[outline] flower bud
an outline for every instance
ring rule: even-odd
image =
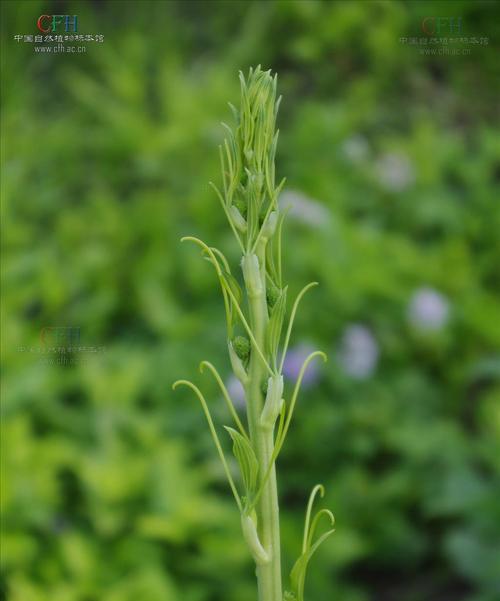
[[[237,229],[242,233],[246,233],[247,229],[247,224],[245,220],[239,210],[235,205],[231,205],[229,209],[229,213],[234,224]]]
[[[267,218],[263,224],[262,229],[262,238],[267,241],[273,236],[275,232],[278,219],[277,211],[272,211]]]
[[[238,336],[233,339],[232,344],[234,350],[239,358],[246,364],[249,358],[251,349],[250,341],[246,337],[242,336]]]
[[[238,210],[244,219],[246,219],[247,213],[247,204],[245,200],[239,196],[238,196],[233,200],[233,204]],[[244,193],[244,189],[243,188],[240,192],[240,193]],[[241,189],[241,184],[240,187]]]
[[[272,309],[276,303],[276,302],[280,296],[280,289],[271,282],[270,282],[266,288],[266,300],[269,308]]]

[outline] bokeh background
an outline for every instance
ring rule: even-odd
[[[328,490],[323,503],[336,514],[337,531],[312,562],[306,592],[310,601],[498,601],[500,597],[500,314],[498,64],[498,2],[312,1],[251,2],[103,1],[90,2],[2,2],[2,354],[2,600],[19,601],[255,601],[252,564],[241,538],[238,518],[196,398],[170,388],[178,377],[192,377],[204,389],[220,425],[229,422],[214,381],[196,371],[202,358],[215,363],[238,398],[226,358],[222,304],[214,274],[195,249],[178,243],[182,235],[193,234],[221,248],[236,265],[237,250],[208,180],[220,181],[217,148],[224,135],[219,121],[231,119],[226,102],[238,103],[238,71],[259,63],[278,72],[282,102],[277,172],[289,178],[281,201],[292,207],[286,229],[284,261],[292,295],[312,279],[322,283],[304,300],[286,369],[292,382],[299,357],[312,345],[329,353],[329,364],[311,369],[279,467],[285,569],[298,555],[306,500],[312,485],[322,481]],[[104,34],[103,43],[88,43],[86,54],[37,54],[32,43],[15,40],[14,35],[36,34],[36,19],[42,14],[79,14],[79,33]],[[463,39],[447,44],[470,52],[459,55],[421,53],[423,17],[462,17]]]

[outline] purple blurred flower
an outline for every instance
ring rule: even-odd
[[[296,381],[303,363],[310,354],[316,350],[316,349],[309,344],[303,343],[291,349],[289,349],[286,355],[283,367],[283,374],[285,378],[294,382]],[[314,358],[308,366],[303,376],[302,385],[303,388],[308,388],[314,385],[319,380],[319,364]]]
[[[355,379],[363,380],[370,377],[374,372],[378,363],[379,353],[379,347],[377,342],[370,330],[366,327],[360,324],[352,324],[346,328],[342,337],[338,358],[339,362],[345,373]]]
[[[282,210],[286,210],[290,206],[289,215],[299,221],[315,227],[323,227],[329,220],[330,214],[326,207],[318,201],[310,198],[301,192],[287,189],[285,189],[281,194],[279,198],[279,205]]]
[[[408,308],[408,317],[413,326],[421,330],[430,331],[435,331],[441,329],[447,322],[449,315],[449,304],[446,298],[439,292],[429,287],[422,287],[415,291],[410,301]]]
[[[245,394],[243,386],[238,378],[233,374],[231,374],[226,382],[226,387],[229,395],[235,407],[241,409],[246,407],[246,403]]]
[[[344,140],[341,146],[341,152],[347,159],[353,163],[359,163],[368,157],[369,151],[369,146],[365,137],[360,134],[355,134]]]
[[[376,165],[377,178],[382,187],[392,192],[400,192],[404,190],[414,183],[415,179],[415,174],[413,166],[409,158],[404,154],[389,153],[382,156],[378,161]]]

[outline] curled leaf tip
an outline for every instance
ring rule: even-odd
[[[329,530],[314,540],[314,536],[321,516],[326,515],[333,527],[334,521],[334,515],[327,509],[320,509],[312,519],[312,510],[315,499],[318,494],[323,498],[325,491],[323,484],[317,484],[313,489],[310,495],[307,507],[304,529],[302,552],[292,569],[290,577],[293,592],[297,601],[304,601],[304,591],[306,575],[310,559],[321,545],[334,531],[334,529]],[[293,595],[289,598],[294,599]]]
[[[328,360],[328,356],[322,351],[318,351],[320,350],[316,351],[316,356],[320,356],[323,360],[326,363]]]
[[[323,485],[321,484],[317,484],[315,488],[317,489],[319,493],[321,498],[323,498],[325,493],[325,489]]]

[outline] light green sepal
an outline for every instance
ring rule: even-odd
[[[267,428],[273,428],[282,406],[283,382],[283,375],[274,375],[268,379],[268,385],[265,403],[261,414],[260,421],[261,426]]]
[[[242,529],[245,540],[246,541],[254,559],[257,565],[261,565],[269,563],[269,556],[263,547],[258,536],[256,524],[253,517],[242,513],[241,519]]]
[[[246,371],[242,361],[238,356],[235,350],[231,341],[228,341],[228,348],[231,365],[235,376],[239,379],[243,386],[246,386],[248,379],[248,375]]]
[[[242,270],[249,297],[257,297],[263,293],[261,275],[258,258],[255,254],[248,254],[243,256],[242,261]]]

